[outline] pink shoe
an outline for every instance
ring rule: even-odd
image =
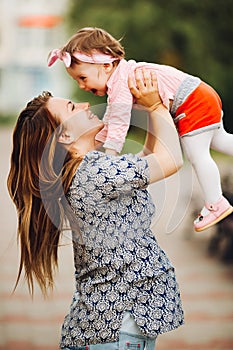
[[[203,217],[200,213],[195,221],[194,220],[194,225],[195,231],[199,232],[204,230],[212,226],[220,221],[229,215],[233,212],[233,208],[227,200],[227,199],[222,196],[219,201],[213,204],[209,204],[205,203],[206,208],[211,212],[207,215]]]

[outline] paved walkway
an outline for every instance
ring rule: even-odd
[[[208,246],[210,238],[214,235],[214,230],[210,230],[200,235],[194,234],[191,223],[192,207],[189,203],[190,193],[197,193],[197,186],[189,168],[184,166],[183,171],[166,182],[162,182],[151,186],[151,192],[158,207],[158,213],[154,223],[154,231],[160,244],[168,254],[176,268],[184,306],[186,324],[177,330],[159,337],[156,350],[233,350],[233,300],[232,265],[224,265],[217,257],[208,255]],[[69,237],[65,237],[64,244],[60,250],[60,268],[53,296],[47,300],[43,300],[38,290],[33,300],[30,299],[25,285],[21,283],[14,294],[12,292],[17,272],[19,256],[16,244],[16,217],[15,210],[8,196],[6,188],[6,179],[9,167],[10,141],[10,130],[0,130],[0,199],[0,235],[1,239],[0,256],[0,350],[57,350],[61,324],[70,304],[73,287],[72,251]],[[232,171],[232,161],[228,159],[220,166],[225,172]],[[183,222],[176,228],[176,223],[181,220]],[[184,212],[186,217],[182,220]]]

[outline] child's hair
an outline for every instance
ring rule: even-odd
[[[80,63],[72,54],[76,51],[80,51],[87,54],[91,54],[92,50],[97,50],[104,54],[109,55],[116,58],[120,60],[125,57],[125,53],[124,49],[120,43],[120,40],[115,39],[114,37],[104,30],[99,28],[91,27],[86,27],[77,31],[77,33],[73,35],[65,46],[61,50],[62,53],[68,52],[71,56],[72,60],[72,63]]]

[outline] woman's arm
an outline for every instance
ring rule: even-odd
[[[148,70],[136,70],[135,74],[136,86],[134,83],[132,78],[129,78],[129,85],[131,93],[136,97],[137,103],[144,106],[149,112],[149,117],[147,134],[143,150],[141,155],[146,157],[149,165],[150,173],[150,183],[156,182],[173,174],[179,170],[183,163],[179,139],[175,126],[171,116],[167,108],[162,103],[158,93],[157,82],[155,73]]]

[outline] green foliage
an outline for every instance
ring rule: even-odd
[[[6,115],[0,114],[0,126],[10,126],[14,125],[14,124],[16,120],[16,116],[14,115]]]
[[[74,0],[70,0],[67,16],[70,35],[82,27],[91,26],[102,27],[118,39],[122,38],[122,43],[126,51],[126,59],[132,58],[138,61],[144,61],[172,65],[189,73],[198,76],[211,85],[218,91],[222,98],[225,114],[225,124],[227,129],[233,132],[233,109],[231,101],[231,94],[233,86],[233,67],[232,63],[233,51],[232,39],[233,35],[232,19],[233,15],[233,0],[226,0],[219,2],[219,0],[172,0],[168,1],[160,0]],[[103,103],[103,99],[90,99],[90,94],[86,95],[80,94],[79,90],[75,88],[77,98],[89,100],[93,103]]]

